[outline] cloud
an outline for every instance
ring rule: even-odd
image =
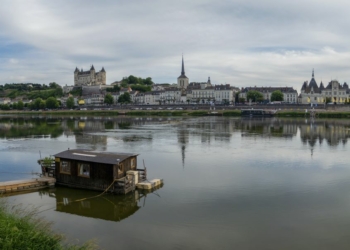
[[[350,23],[350,18],[346,11],[350,4],[344,1],[325,2],[321,4],[312,0],[302,1],[283,1],[269,0],[261,2],[243,0],[216,2],[210,0],[202,1],[112,1],[97,2],[75,1],[50,2],[37,0],[26,1],[6,0],[0,10],[0,53],[7,59],[0,62],[1,84],[17,80],[22,81],[47,83],[54,81],[62,85],[73,85],[73,72],[75,67],[87,69],[93,64],[97,70],[105,66],[108,84],[130,74],[142,77],[151,76],[155,82],[175,82],[180,72],[181,54],[184,53],[186,72],[191,81],[205,81],[209,75],[215,84],[226,83],[239,87],[250,86],[292,86],[299,90],[303,81],[311,79],[311,70],[315,69],[317,80],[329,81],[333,77],[339,77],[339,81],[348,81],[347,66],[350,58],[348,36],[344,31]]]

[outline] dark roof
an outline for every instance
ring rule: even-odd
[[[91,70],[95,70],[93,64],[90,69]]]
[[[101,72],[105,72],[105,70],[103,66]]]
[[[323,90],[324,88],[323,82],[321,80],[320,86],[320,90]]]
[[[74,73],[79,72],[78,68],[76,67],[75,71],[74,72]]]
[[[54,155],[55,157],[74,160],[90,162],[102,163],[107,164],[116,164],[119,162],[123,161],[128,158],[133,156],[137,156],[139,154],[123,153],[101,152],[82,150],[84,149],[75,149],[73,150],[67,150]]]
[[[265,93],[269,92],[270,93],[274,91],[279,90],[283,93],[293,93],[298,92],[292,88],[294,87],[246,87],[241,90],[242,93],[245,93],[251,90],[253,90],[261,92],[261,93]]]
[[[177,78],[187,78],[186,74],[185,76],[184,64],[183,55],[182,58],[182,68],[181,75]]]

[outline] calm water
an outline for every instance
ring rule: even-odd
[[[28,173],[40,171],[37,158],[54,154],[70,148],[80,148],[103,151],[132,152],[139,153],[139,167],[145,161],[149,178],[164,178],[164,186],[153,193],[136,192],[125,196],[105,195],[101,197],[80,202],[70,202],[81,198],[95,196],[96,192],[64,188],[50,189],[8,197],[10,203],[39,206],[40,216],[54,222],[53,230],[64,233],[69,240],[83,242],[90,239],[96,239],[100,247],[107,249],[350,249],[350,174],[348,140],[350,133],[350,121],[345,120],[265,119],[256,120],[215,117],[185,118],[138,118],[68,117],[53,118],[37,117],[1,117],[0,122],[0,181],[34,177]]]

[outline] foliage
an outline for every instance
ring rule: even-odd
[[[279,90],[275,90],[277,91],[273,91],[271,95],[271,101],[283,101],[283,93]]]
[[[74,96],[82,96],[82,87],[74,87],[72,91],[70,91],[70,94]]]
[[[118,99],[118,103],[129,103],[131,102],[131,98],[129,93],[127,92],[123,93],[125,94],[120,95]]]
[[[107,88],[106,91],[109,92],[119,92],[120,91],[120,87],[118,85],[114,85],[113,88]]]
[[[18,101],[17,106],[18,111],[19,110],[23,110],[24,106],[23,102],[22,101]]]
[[[251,90],[247,92],[247,100],[248,102],[251,98],[252,102],[259,102],[263,100],[263,96],[260,92],[253,90]]]
[[[24,209],[19,206],[14,206],[10,207],[7,205],[5,200],[1,200],[0,205],[0,249],[52,249],[56,250],[71,249],[97,249],[92,243],[87,243],[82,246],[66,245],[68,244],[63,243],[63,236],[52,232],[49,223],[36,217],[35,215],[37,211],[34,209]]]
[[[239,99],[239,103],[245,103],[245,98],[239,98],[238,101]]]
[[[57,99],[54,97],[49,97],[46,101],[46,107],[49,109],[55,109],[59,107]]]
[[[41,98],[36,98],[33,104],[32,103],[32,108],[35,109],[40,109],[40,105],[42,100]]]
[[[148,77],[144,79],[139,77],[136,77],[132,75],[131,75],[128,77],[123,78],[122,83],[129,85],[135,84],[148,85],[150,86],[154,84],[151,77]]]
[[[114,100],[112,95],[110,94],[106,94],[104,99],[104,103],[109,104],[109,105],[113,104]]]
[[[46,105],[46,102],[43,100],[41,100],[39,107],[41,109],[45,109]]]
[[[0,109],[3,110],[10,110],[10,106],[7,104],[0,104]]]
[[[45,157],[45,158],[40,160],[41,165],[45,167],[50,167],[54,161],[54,158],[52,157]]]
[[[130,85],[130,86],[132,90],[136,90],[140,92],[146,92],[151,91],[152,87],[148,85],[134,84],[132,85]]]
[[[73,97],[69,97],[66,102],[66,104],[67,108],[72,109],[74,106],[74,98]]]
[[[332,101],[331,97],[326,97],[325,100],[326,103],[328,103]]]
[[[236,103],[240,100],[239,93],[240,95],[240,91],[239,91],[235,93],[235,101]],[[244,98],[243,97],[243,99],[244,99]]]
[[[225,111],[223,112],[223,116],[241,116],[241,111],[239,110],[231,110],[229,111]]]

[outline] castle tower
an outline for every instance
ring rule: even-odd
[[[177,87],[182,90],[188,89],[187,88],[189,84],[189,78],[185,75],[184,62],[183,55],[182,57],[182,67],[181,74],[177,79]]]
[[[79,71],[77,67],[76,68],[74,72],[74,85],[77,85],[78,79],[78,75]]]
[[[96,85],[96,81],[95,76],[95,74],[96,76],[95,71],[93,64],[90,69],[90,85]]]

